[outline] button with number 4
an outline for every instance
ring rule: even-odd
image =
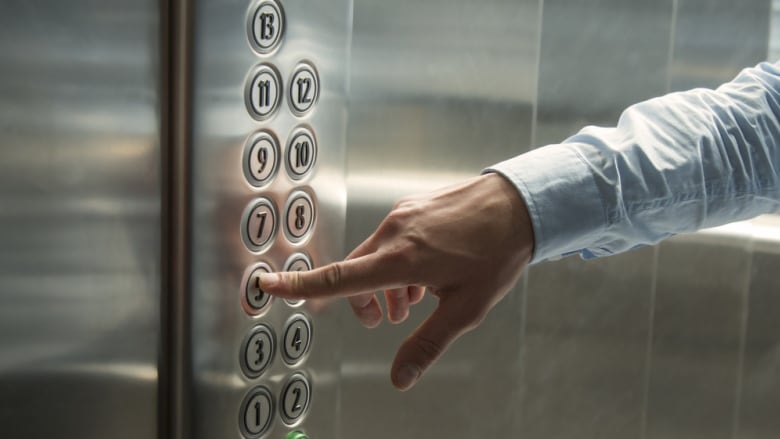
[[[308,352],[311,344],[312,334],[312,326],[309,319],[303,314],[297,313],[290,317],[285,325],[282,337],[282,345],[281,350],[283,358],[287,364],[294,365],[300,362]]]
[[[311,230],[316,217],[316,210],[314,202],[307,192],[297,191],[291,195],[286,204],[285,211],[285,233],[290,241],[294,243],[298,243],[304,239],[309,231]]]

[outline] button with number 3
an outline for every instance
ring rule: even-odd
[[[303,314],[297,313],[290,317],[285,325],[281,340],[282,344],[281,349],[282,355],[285,362],[290,365],[294,365],[300,362],[308,352],[311,344],[312,334],[312,326],[309,319]]]
[[[288,239],[293,243],[297,243],[303,240],[312,228],[316,217],[316,211],[315,204],[311,197],[308,193],[301,191],[296,191],[291,195],[286,204],[285,213],[285,233]]]
[[[275,349],[274,342],[275,344],[274,336],[270,328],[264,325],[258,325],[249,333],[242,344],[240,359],[241,366],[244,373],[247,377],[256,378],[263,374],[273,360]]]

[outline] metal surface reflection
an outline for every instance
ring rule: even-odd
[[[158,2],[142,1],[129,3],[116,1],[32,2],[10,0],[0,3],[0,138],[0,420],[4,437],[121,438],[155,437],[156,433],[158,386],[157,362],[160,346],[160,196],[160,124],[158,107],[160,23]]]

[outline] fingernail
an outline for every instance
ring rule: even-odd
[[[264,273],[259,275],[259,280],[261,288],[265,289],[266,288],[274,288],[280,285],[280,276],[275,273]]]
[[[421,373],[420,369],[416,366],[411,364],[406,364],[401,367],[396,375],[396,383],[397,387],[401,390],[407,390],[413,386],[419,378]]]

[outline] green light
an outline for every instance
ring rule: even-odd
[[[307,435],[301,431],[295,431],[288,433],[285,439],[309,439]]]

